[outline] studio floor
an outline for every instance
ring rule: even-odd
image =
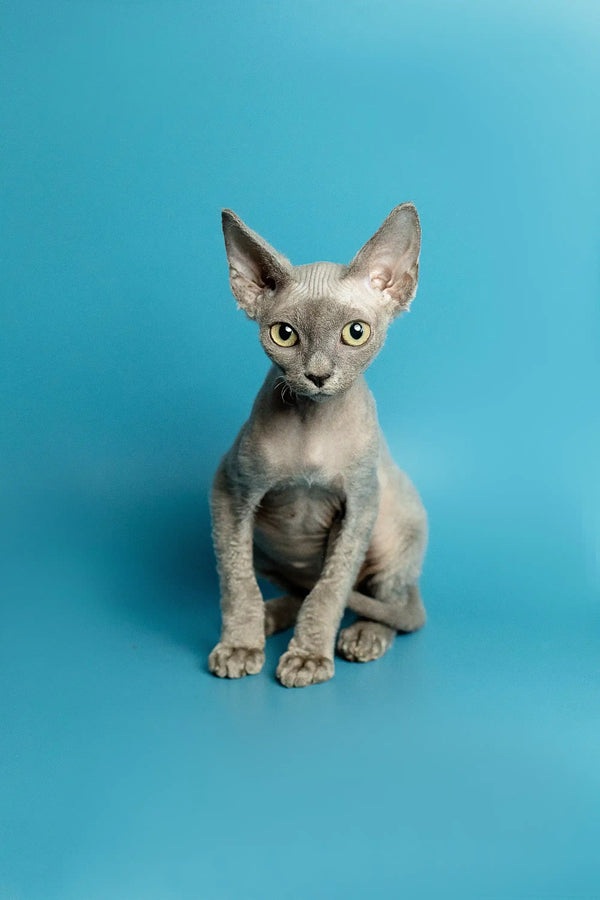
[[[19,589],[3,612],[2,647],[3,675],[1,896],[8,898],[198,898],[330,897],[593,898],[598,896],[599,783],[598,623],[582,612],[570,619],[526,602],[531,588],[531,561],[517,560],[508,578],[486,554],[484,537],[473,547],[450,535],[434,540],[423,586],[430,618],[423,632],[400,637],[383,660],[362,665],[337,660],[334,680],[313,688],[289,690],[276,683],[273,672],[290,633],[270,638],[263,673],[237,681],[219,680],[207,673],[206,655],[218,636],[217,592],[202,494],[103,504],[44,526],[44,541],[26,561],[21,555]],[[549,564],[545,589],[551,609],[554,591],[582,589],[571,581],[562,584]],[[482,614],[477,598],[484,593],[496,612]]]

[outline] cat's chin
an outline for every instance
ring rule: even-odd
[[[310,401],[321,402],[334,395],[331,392],[327,393],[325,391],[319,390],[311,391],[304,388],[296,388],[291,385],[289,386],[295,397],[303,401],[309,400]]]
[[[307,391],[303,389],[294,389],[295,394],[303,399],[309,400],[320,403],[332,398],[338,394],[343,393],[343,389],[331,390],[323,390]]]

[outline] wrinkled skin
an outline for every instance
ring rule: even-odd
[[[259,672],[264,662],[265,636],[295,624],[294,634],[278,665],[277,678],[288,688],[323,682],[333,676],[336,635],[346,606],[359,613],[360,619],[340,633],[336,648],[345,659],[362,662],[379,658],[389,649],[397,631],[412,631],[424,625],[426,615],[417,587],[427,540],[426,514],[415,488],[393,462],[378,424],[374,400],[362,374],[382,346],[391,319],[408,308],[416,292],[420,238],[418,215],[411,203],[397,207],[348,266],[326,263],[294,267],[230,211],[222,213],[232,290],[242,309],[259,324],[261,344],[273,362],[247,421],[216,472],[212,498],[213,536],[220,578],[223,622],[221,639],[208,658],[210,670],[217,676],[234,678]],[[256,572],[281,586],[285,594],[265,604],[256,580]],[[359,323],[366,340],[349,345],[343,328],[354,321]],[[293,344],[279,346],[277,324],[283,322]]]

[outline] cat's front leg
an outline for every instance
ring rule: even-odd
[[[345,512],[339,532],[327,557],[320,579],[305,599],[300,609],[293,637],[277,668],[277,677],[285,687],[307,686],[328,680],[334,675],[334,651],[335,639],[348,597],[363,561],[370,539],[377,514],[379,493],[376,478],[365,480],[346,497]]]
[[[211,503],[214,545],[217,558],[221,592],[222,628],[221,639],[210,654],[208,663],[210,671],[219,677],[237,678],[258,673],[264,664],[265,629],[264,624],[264,602],[255,577],[252,548],[254,512],[262,496],[243,496],[228,477],[225,465],[222,463],[215,477]]]

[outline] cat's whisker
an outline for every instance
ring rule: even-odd
[[[291,402],[293,401],[294,393],[291,387],[284,376],[278,376],[275,380],[273,387],[273,391],[278,390],[280,394],[283,403]],[[290,399],[288,402],[286,398],[289,394]]]
[[[296,395],[293,389],[287,381],[285,387],[290,399],[290,404],[291,402],[292,404],[296,397]]]

